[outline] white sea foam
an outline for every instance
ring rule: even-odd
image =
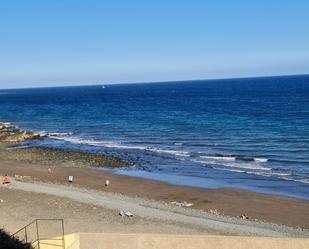
[[[294,180],[295,181],[307,184],[309,184],[309,178],[304,179]]]
[[[32,146],[18,146],[14,147],[10,147],[5,150],[13,150],[20,149],[29,148]]]
[[[289,176],[292,174],[288,173],[283,173],[275,172],[270,173],[275,176]]]
[[[270,159],[264,158],[254,158],[254,161],[257,162],[261,163],[266,162]]]
[[[163,153],[172,154],[178,156],[188,157],[190,156],[189,152],[181,151],[172,150],[164,149],[151,148],[147,148],[146,150],[155,152],[159,153]]]
[[[191,160],[194,162],[200,163],[202,164],[215,165],[216,168],[220,167],[220,168],[228,170],[234,169],[232,170],[239,169],[243,169],[260,170],[267,171],[271,170],[271,168],[265,167],[263,167],[255,163],[245,163],[229,162],[225,162],[218,160],[217,161],[211,160]]]
[[[0,122],[0,125],[7,126],[11,125],[11,123],[9,122]]]
[[[200,156],[200,158],[206,159],[221,160],[231,161],[235,161],[236,159],[235,157],[225,156]]]
[[[174,144],[178,146],[180,146],[184,144],[181,142],[175,142]]]
[[[240,173],[244,173],[247,171],[236,169],[230,169],[227,171]]]
[[[298,182],[306,184],[309,184],[309,178],[301,179],[297,179],[289,177],[287,177],[292,175],[288,174],[278,174],[274,173],[274,174],[263,175],[265,176],[274,177],[272,176],[277,176],[279,179],[291,181]]]
[[[257,163],[245,163],[247,164],[242,163],[226,162],[218,161],[217,163],[213,161],[209,160],[192,160],[193,162],[200,163],[205,165],[209,165],[213,168],[219,170],[221,170],[233,172],[243,173],[261,176],[268,177],[274,177],[279,179],[286,180],[303,183],[305,184],[309,184],[309,178],[301,179],[296,179],[289,173],[275,172],[272,168],[264,167]]]
[[[72,133],[60,132],[49,132],[47,133],[46,134],[46,135],[54,137],[55,136],[65,136],[72,135]]]
[[[268,171],[272,170],[271,168],[263,167],[258,165],[252,164],[238,164],[234,166],[232,166],[236,168],[247,169],[259,170]]]
[[[63,140],[74,144],[83,144],[87,145],[103,147],[112,148],[132,149],[145,149],[148,147],[136,146],[132,146],[122,145],[118,143],[110,141],[98,141],[86,139],[82,139],[77,137],[71,137],[55,136],[51,136],[51,138],[59,140]]]

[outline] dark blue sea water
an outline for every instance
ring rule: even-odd
[[[30,129],[44,133],[49,133],[49,137],[41,141],[31,142],[37,145],[70,148],[100,153],[107,153],[130,159],[132,165],[129,169],[117,170],[117,173],[158,179],[178,184],[206,187],[229,187],[242,188],[261,192],[281,194],[309,199],[309,76],[278,77],[178,82],[163,83],[131,84],[96,86],[30,89],[0,90],[0,120],[8,121],[25,129]]]

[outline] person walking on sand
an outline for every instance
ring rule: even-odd
[[[52,175],[52,170],[50,166],[48,169],[48,174],[51,175]]]

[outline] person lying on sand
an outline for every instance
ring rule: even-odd
[[[244,219],[249,219],[249,216],[246,214],[242,214],[239,216],[240,218],[246,220]]]
[[[15,179],[23,180],[24,179],[29,179],[32,177],[30,176],[25,176],[16,174],[12,177]]]

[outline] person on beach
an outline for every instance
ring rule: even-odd
[[[51,175],[52,175],[52,170],[50,166],[48,169],[48,174]]]

